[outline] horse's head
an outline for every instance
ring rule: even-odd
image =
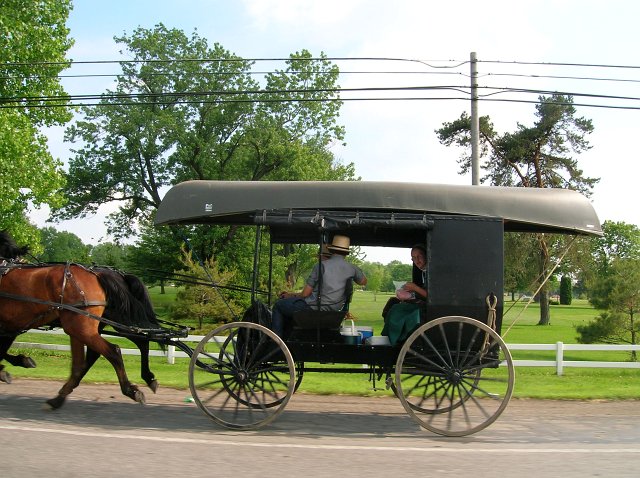
[[[11,259],[16,259],[28,253],[29,249],[29,246],[25,246],[19,247],[8,232],[5,230],[0,231],[0,258]]]

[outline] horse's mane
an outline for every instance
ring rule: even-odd
[[[18,246],[10,234],[5,229],[0,232],[0,258],[9,259],[16,259],[28,253],[29,249],[29,246]]]

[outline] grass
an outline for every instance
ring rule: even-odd
[[[554,368],[539,368],[517,367],[516,372],[516,384],[514,396],[520,398],[567,399],[636,399],[640,397],[640,370],[612,369],[565,368],[563,376],[557,376]],[[598,314],[585,300],[575,300],[571,306],[551,306],[551,325],[538,326],[539,306],[533,303],[524,311],[524,304],[505,303],[502,332],[507,343],[553,343],[561,341],[567,344],[577,343],[576,325],[587,323]],[[368,371],[364,368],[362,374],[322,373],[305,373],[300,390],[304,392],[322,394],[349,394],[358,395],[391,394],[390,390],[374,391]],[[12,374],[22,377],[58,379],[66,379],[70,365],[68,353],[33,349],[26,352],[38,362],[37,369],[18,369],[8,366]],[[380,333],[382,326],[381,311],[390,295],[357,291],[354,295],[351,310],[355,317],[357,325],[372,326],[376,334]],[[188,359],[176,359],[176,365],[168,365],[164,357],[150,357],[151,367],[163,386],[188,390]],[[565,352],[565,360],[585,360],[624,361],[629,359],[629,354],[624,352]],[[104,359],[100,359],[84,380],[92,382],[115,382],[116,378],[112,368]],[[151,295],[158,312],[163,313],[175,297],[176,288],[168,288],[165,295],[159,294],[159,288],[150,288]],[[21,342],[55,343],[68,344],[67,336],[51,336],[39,334],[26,334],[20,337]],[[555,359],[554,352],[536,351],[512,351],[514,359],[551,360]],[[138,384],[139,358],[127,355],[123,358],[130,377]],[[124,339],[108,339],[130,349],[132,344]],[[381,382],[376,382],[376,386],[384,389],[384,376]]]

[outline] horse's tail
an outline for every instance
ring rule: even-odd
[[[149,293],[146,287],[138,277],[132,274],[125,274],[123,276],[130,292],[133,296],[140,304],[148,321],[156,325],[160,325],[157,319],[157,316],[153,308]]]
[[[158,324],[154,314],[152,319],[144,308],[146,308],[134,295],[129,288],[128,284],[125,280],[123,275],[113,270],[99,268],[94,269],[103,288],[107,297],[107,305],[103,314],[104,317],[115,322],[128,326],[144,328],[157,328]]]

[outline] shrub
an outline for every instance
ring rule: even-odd
[[[572,286],[571,279],[567,276],[562,276],[560,283],[560,299],[559,301],[561,305],[571,305],[572,301]]]

